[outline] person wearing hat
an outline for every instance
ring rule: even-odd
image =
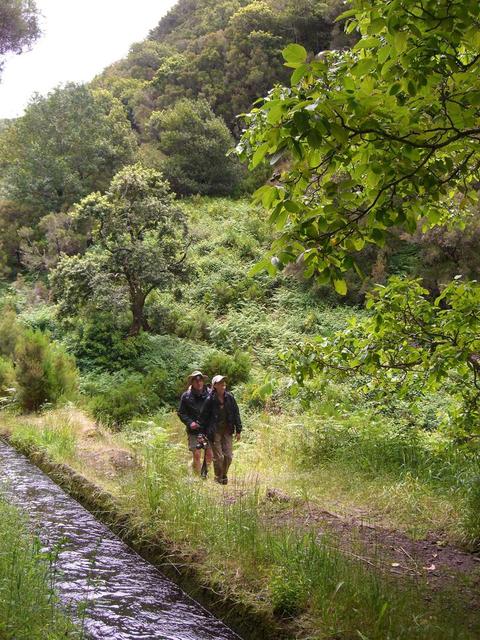
[[[213,462],[216,482],[223,484],[228,484],[227,474],[233,457],[233,435],[236,434],[236,440],[240,440],[242,428],[239,409],[233,394],[226,390],[226,378],[222,375],[215,375],[212,379],[212,389],[201,410],[200,421],[205,428],[207,436],[213,451]]]
[[[208,391],[205,384],[206,376],[203,375],[201,371],[196,370],[189,375],[188,380],[188,389],[182,394],[177,414],[182,422],[185,423],[188,440],[188,447],[193,456],[192,467],[195,473],[206,477],[208,473],[208,466],[212,460],[212,449],[205,436],[205,433],[200,424],[200,414],[203,406],[208,397]],[[202,466],[202,448],[204,451],[204,463]]]

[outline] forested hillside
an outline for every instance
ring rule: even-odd
[[[228,0],[224,2],[180,0],[151,32],[147,40],[133,45],[127,58],[111,66],[94,83],[107,88],[128,106],[133,126],[144,132],[148,118],[152,111],[169,107],[181,98],[205,98],[216,114],[222,117],[233,132],[240,131],[236,117],[249,109],[254,100],[263,95],[277,82],[288,82],[288,72],[283,66],[281,51],[289,42],[301,42],[312,54],[347,41],[334,21],[344,5],[337,0],[321,3],[310,0],[293,1],[261,0]]]
[[[437,564],[414,539],[423,537],[472,550],[480,545],[480,321],[478,188],[480,165],[479,7],[475,1],[352,2],[350,10],[342,0],[180,0],[142,42],[133,44],[128,55],[85,85],[67,84],[32,99],[23,117],[0,124],[0,418],[19,447],[41,449],[58,462],[66,462],[109,491],[138,540],[164,539],[192,562],[204,585],[267,617],[287,637],[406,639],[474,638],[479,624],[472,611],[474,573],[455,583],[449,563],[443,564],[438,584],[425,581]],[[232,490],[191,481],[183,427],[174,413],[190,372],[200,368],[209,377],[224,374],[240,405],[245,427],[235,453]],[[389,549],[377,554],[374,540],[338,513],[396,531],[394,546],[413,562],[407,569]],[[127,451],[137,466],[124,470],[112,462],[117,451]],[[394,586],[391,567],[399,568],[418,581]],[[443,617],[445,597],[462,582],[457,598],[448,615]],[[324,543],[325,513],[336,541]]]

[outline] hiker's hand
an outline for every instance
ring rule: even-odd
[[[236,440],[237,442],[241,440],[241,433],[236,433]]]
[[[192,422],[190,426],[191,429],[195,429],[194,430],[199,428],[199,424],[196,422]]]

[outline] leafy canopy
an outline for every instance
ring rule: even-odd
[[[0,136],[0,165],[2,169],[3,188],[9,198],[17,202],[27,205],[40,214],[64,210],[92,191],[107,188],[112,177],[122,165],[133,160],[136,146],[136,141],[123,105],[105,90],[93,90],[81,85],[69,84],[64,87],[55,89],[45,97],[35,96],[23,116],[10,123]]]
[[[421,220],[426,228],[446,222],[478,199],[476,186],[480,178],[480,6],[477,0],[393,0],[380,2],[354,0],[352,9],[344,13],[348,32],[358,31],[360,38],[351,51],[324,52],[309,62],[304,47],[293,43],[282,51],[288,67],[294,69],[290,87],[275,87],[248,116],[248,127],[239,144],[239,154],[249,159],[251,169],[267,158],[273,166],[283,158],[289,162],[276,183],[258,189],[255,198],[271,211],[271,220],[282,234],[272,247],[281,264],[301,259],[307,276],[316,275],[320,281],[332,282],[339,294],[347,293],[343,273],[356,265],[354,255],[368,243],[383,245],[389,227],[402,227],[413,232]]]

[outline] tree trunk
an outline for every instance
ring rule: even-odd
[[[142,328],[143,328],[147,325],[146,321],[144,317],[144,308],[146,296],[143,293],[137,292],[131,298],[132,323],[129,329],[129,336],[137,336]]]

